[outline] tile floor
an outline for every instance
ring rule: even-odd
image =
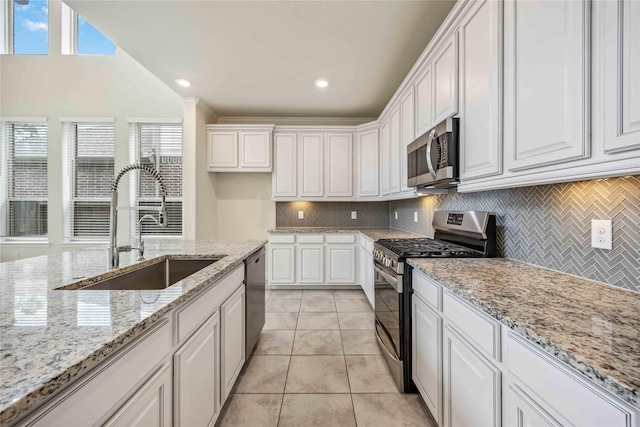
[[[267,292],[266,309],[266,323],[253,355],[242,372],[228,404],[217,425],[223,427],[262,427],[277,426],[310,427],[314,426],[385,427],[408,426],[434,427],[417,395],[400,393],[388,371],[375,338],[374,325],[374,314],[362,291],[289,291],[275,290]]]

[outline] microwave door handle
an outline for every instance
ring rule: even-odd
[[[429,140],[427,144],[426,153],[426,160],[427,166],[434,180],[436,177],[436,171],[431,159],[431,154],[432,146],[434,141],[437,137],[435,129],[430,133],[429,138]]]

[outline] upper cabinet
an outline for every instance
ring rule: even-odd
[[[390,137],[389,122],[388,117],[382,120],[380,127],[380,189],[382,197],[390,193],[390,179],[389,175],[390,153]]]
[[[476,2],[463,16],[459,29],[459,74],[460,158],[460,178],[464,180],[494,175],[502,173],[502,81],[501,77],[502,63],[502,3],[497,1],[486,0]]]
[[[274,197],[297,197],[297,135],[293,133],[278,134],[277,132],[274,136],[274,160],[275,168],[272,178],[272,189]]]
[[[305,197],[320,197],[324,196],[323,176],[324,170],[324,165],[323,156],[324,152],[323,145],[323,134],[319,133],[312,134],[299,134],[299,166],[300,164],[299,178],[300,196]]]
[[[402,151],[401,147],[400,110],[399,106],[397,106],[391,110],[389,121],[389,161],[388,166],[389,172],[389,193],[394,194],[400,192],[401,188],[401,158],[400,158]]]
[[[270,125],[207,125],[207,138],[208,172],[272,172],[271,155],[271,138],[274,126]]]
[[[401,99],[400,102],[400,143],[401,147],[400,160],[401,165],[400,169],[401,173],[401,192],[414,191],[407,184],[408,173],[407,154],[407,147],[415,138],[415,121],[414,94],[413,87],[410,87]]]
[[[357,146],[358,182],[358,188],[357,197],[374,197],[379,195],[379,152],[378,129],[375,128],[364,131],[358,135]]]
[[[457,34],[453,33],[448,39],[439,49],[435,55],[431,66],[433,77],[433,105],[434,125],[457,113],[458,101],[458,73]]]
[[[349,197],[353,196],[353,146],[351,133],[337,134],[327,134],[326,146],[327,168],[326,185],[328,197]]]
[[[415,84],[416,110],[415,133],[416,137],[421,135],[428,131],[433,125],[433,81],[430,63],[424,69],[421,75],[417,77]]]
[[[590,153],[590,30],[590,1],[532,1],[506,0],[504,4],[504,85],[505,95],[504,99],[505,115],[504,129],[506,166],[511,172],[589,157]]]

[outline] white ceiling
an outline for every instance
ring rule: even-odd
[[[454,4],[455,0],[409,1],[200,1],[170,0],[158,1],[64,0],[69,5],[159,78],[182,95],[200,98],[222,116],[375,117],[380,113]],[[187,89],[178,87],[173,80],[179,77],[193,81],[193,86]],[[328,79],[329,87],[323,90],[316,88],[313,81],[320,78]]]

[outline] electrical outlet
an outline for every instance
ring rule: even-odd
[[[303,218],[304,220],[304,211],[298,211],[298,219],[302,220]]]
[[[262,215],[261,210],[257,210],[256,217],[257,219],[261,219],[262,217]]]
[[[395,220],[398,220],[398,213],[396,210],[394,213]]]
[[[591,247],[612,250],[612,220],[591,220]]]
[[[356,220],[357,218],[357,211],[351,211],[351,218],[352,220]]]
[[[418,212],[416,211],[414,211],[414,222],[416,222],[417,224],[418,220]]]

